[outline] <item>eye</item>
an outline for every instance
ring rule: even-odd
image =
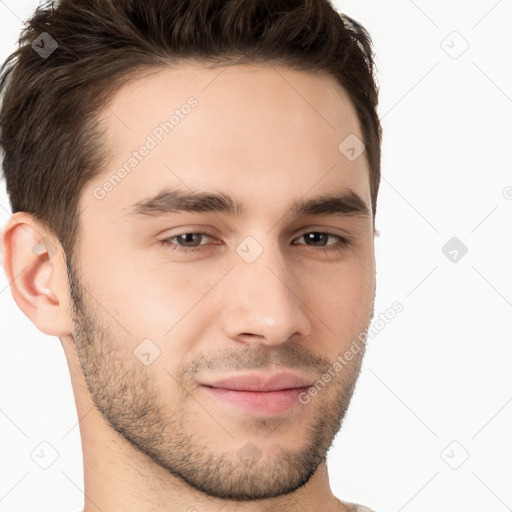
[[[207,237],[212,238],[212,236],[206,233],[200,233],[190,232],[176,235],[160,241],[163,246],[169,247],[173,250],[184,252],[193,252],[199,250],[199,247],[205,244],[198,244],[202,237]],[[172,241],[175,239],[179,240],[177,244]],[[186,245],[179,245],[183,242]]]
[[[315,243],[320,242],[319,251],[340,251],[344,249],[350,245],[350,241],[346,238],[342,236],[332,232],[318,231],[311,231],[304,234],[296,240],[303,238],[308,241]],[[338,240],[339,243],[324,244],[329,238]],[[301,245],[308,245],[306,244],[298,244]],[[315,244],[313,247],[317,247]]]
[[[350,245],[350,241],[346,238],[336,233],[323,231],[311,231],[304,234],[296,240],[303,238],[309,243],[304,244],[300,243],[297,245],[308,245],[315,248],[320,251],[341,251]],[[210,240],[214,237],[208,233],[196,232],[189,232],[176,235],[160,241],[160,244],[163,246],[179,252],[189,253],[204,250],[200,247],[207,244],[200,242],[205,238]],[[329,239],[333,239],[339,241],[333,243],[327,244]],[[206,250],[211,249],[211,246],[204,249]],[[313,242],[313,246],[308,244]]]

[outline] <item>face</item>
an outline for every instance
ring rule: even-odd
[[[347,136],[363,137],[348,97],[333,78],[280,67],[248,65],[209,69],[197,64],[183,64],[178,67],[154,71],[121,87],[101,117],[111,157],[105,172],[86,185],[79,202],[81,238],[70,268],[75,343],[89,392],[108,424],[155,464],[208,495],[230,499],[270,498],[288,493],[306,483],[324,459],[345,415],[362,361],[361,337],[373,317],[375,273],[369,175],[365,154],[350,160],[338,147]],[[301,376],[307,389],[264,393],[214,390],[207,385],[229,377],[254,374],[268,376],[284,371]],[[357,341],[359,350],[339,368],[335,363]],[[218,197],[182,198],[183,194],[222,194]],[[329,196],[335,200],[311,202]]]

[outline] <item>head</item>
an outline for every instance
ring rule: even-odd
[[[147,462],[209,495],[227,499],[260,499],[286,494],[308,482],[325,456],[340,427],[354,389],[364,353],[364,334],[372,317],[375,291],[374,228],[380,173],[381,129],[376,111],[377,98],[370,39],[362,25],[335,11],[328,1],[305,1],[63,0],[55,6],[39,8],[23,31],[19,48],[2,67],[0,125],[4,176],[14,216],[3,231],[4,264],[16,302],[42,332],[60,337],[71,367],[76,365],[106,429],[112,429]],[[213,396],[204,385],[225,377],[253,371],[273,373],[284,368],[299,373],[310,383],[325,382],[309,398],[277,415],[246,410]],[[49,43],[47,32],[59,47],[42,57],[31,44],[36,40]],[[355,344],[359,347],[350,360],[335,365]],[[13,279],[22,268],[24,278]]]

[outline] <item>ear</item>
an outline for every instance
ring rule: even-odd
[[[40,331],[46,334],[56,336],[63,336],[70,335],[72,328],[72,321],[69,314],[70,297],[64,251],[55,236],[47,231],[43,225],[26,212],[16,212],[8,221],[2,233],[2,245],[3,265],[14,300],[24,313]]]

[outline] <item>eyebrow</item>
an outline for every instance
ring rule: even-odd
[[[245,206],[234,198],[222,192],[196,192],[171,189],[164,189],[153,196],[139,201],[127,208],[128,210],[124,217],[133,218],[155,218],[174,213],[194,212],[201,213],[219,213],[239,218],[247,216],[247,210]],[[370,216],[369,208],[363,199],[356,193],[349,189],[334,193],[330,193],[307,199],[301,199],[292,204],[289,210],[291,215],[295,217],[328,215],[339,216]]]

